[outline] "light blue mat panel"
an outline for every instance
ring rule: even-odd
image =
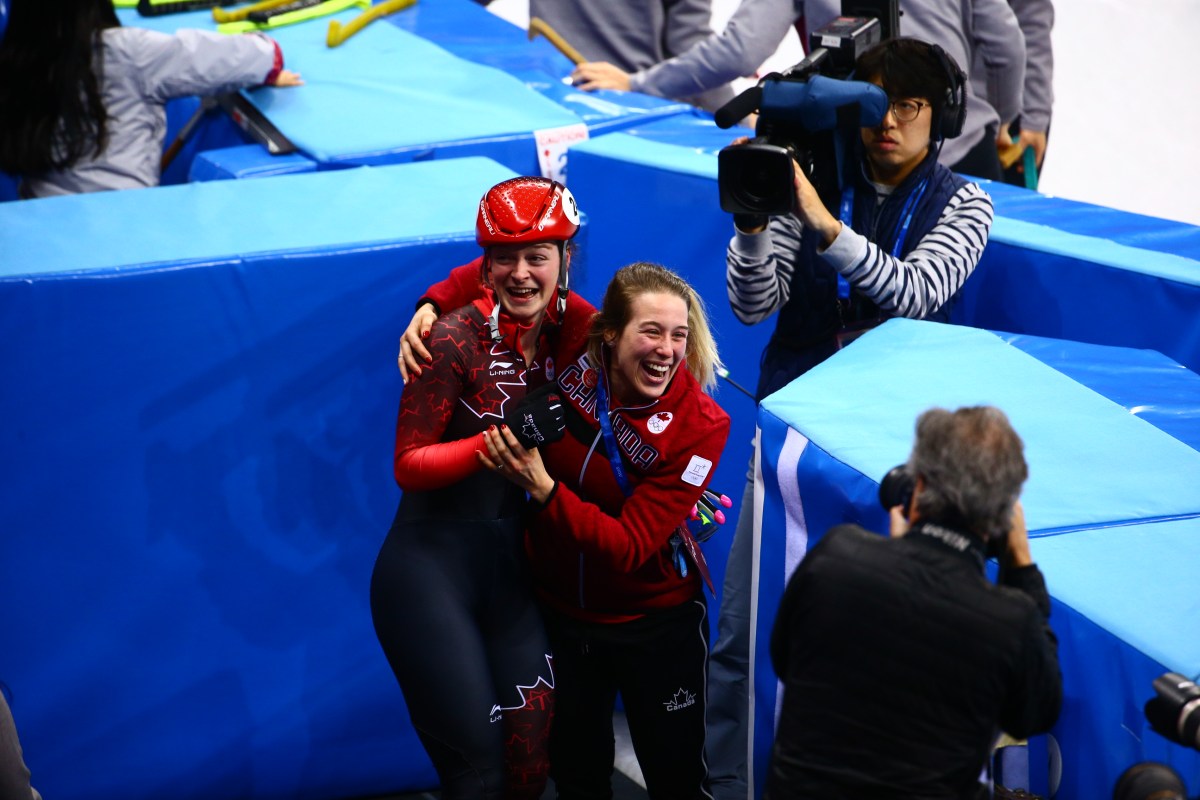
[[[254,255],[368,247],[398,240],[462,238],[464,227],[472,233],[478,202],[488,187],[513,174],[491,160],[478,158],[431,163],[272,177],[231,185],[215,182],[97,194],[54,197],[0,206],[0,277],[112,269],[120,272],[136,266],[214,262]]]
[[[1156,351],[1099,345],[1042,337],[1005,334],[1002,338],[1047,365],[1120,405],[1133,414],[1200,452],[1200,376]]]
[[[400,381],[396,366],[397,338],[424,286],[477,254],[473,228],[477,200],[490,185],[514,174],[493,162],[476,158],[30,201],[0,205],[0,366],[6,379],[0,402],[5,479],[0,484],[0,600],[9,611],[0,622],[0,681],[7,685],[35,786],[57,800],[371,797],[431,788],[436,778],[409,723],[402,697],[374,635],[368,603],[370,571],[400,498],[390,470]]]
[[[325,166],[392,163],[474,155],[490,157],[523,174],[539,172],[533,132],[581,123],[577,116],[503,71],[463,60],[430,42],[390,24],[372,23],[337,48],[327,48],[325,38],[330,18],[348,24],[360,11],[352,11],[270,30],[284,51],[286,67],[301,72],[306,85],[289,89],[254,89],[245,94],[304,154]],[[210,13],[196,12],[145,19],[128,13],[121,18],[129,24],[172,31],[182,27],[214,28]]]
[[[758,553],[755,664],[755,768],[760,780],[769,752],[777,688],[766,647],[785,580],[808,549],[832,524],[855,522],[877,531],[886,530],[886,516],[877,501],[878,482],[888,470],[908,457],[916,416],[931,406],[995,405],[1004,410],[1023,439],[1031,474],[1022,497],[1034,547],[1055,603],[1053,624],[1059,636],[1066,698],[1064,714],[1053,733],[1061,751],[1060,770],[1051,774],[1062,800],[1109,796],[1118,773],[1139,759],[1171,759],[1193,785],[1200,779],[1200,758],[1150,733],[1140,714],[1154,678],[1170,669],[1194,676],[1200,671],[1194,568],[1200,554],[1200,453],[1142,418],[994,334],[960,327],[893,319],[766,400],[759,413],[764,497]],[[1136,385],[1137,371],[1125,372],[1113,348],[1102,348],[1103,361],[1125,382],[1119,393],[1137,406],[1158,404],[1157,384]],[[1199,392],[1185,410],[1194,418]],[[1073,350],[1073,360],[1085,359],[1087,350]],[[1131,364],[1142,363],[1141,354],[1131,350]],[[1200,378],[1188,372],[1194,389]]]

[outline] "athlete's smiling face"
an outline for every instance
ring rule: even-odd
[[[559,275],[560,259],[559,245],[553,242],[540,242],[532,244],[516,246],[499,245],[491,248],[489,254],[491,284],[504,311],[512,318],[525,324],[537,323],[555,295]]]
[[[688,337],[688,310],[685,301],[677,295],[664,292],[646,292],[634,298],[630,306],[630,320],[619,334],[613,332],[606,340],[612,349],[608,375],[614,399],[620,405],[633,406],[651,402],[663,394],[685,356]]]

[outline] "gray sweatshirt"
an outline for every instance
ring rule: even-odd
[[[84,158],[70,168],[27,181],[27,190],[35,197],[154,186],[159,183],[159,169],[166,131],[165,103],[173,98],[197,95],[212,95],[260,84],[282,66],[282,57],[273,39],[260,34],[226,35],[206,31],[185,29],[173,35],[132,27],[116,27],[103,31],[101,60],[103,101],[108,114],[108,145],[98,158]]]
[[[990,131],[994,135],[1002,120],[1011,121],[1021,109],[1026,53],[1016,16],[1005,0],[901,0],[900,34],[939,44],[967,73],[979,57],[980,78],[990,87],[995,106],[974,90],[969,91],[963,134],[945,143],[938,160],[947,165],[955,164]],[[631,75],[631,89],[661,96],[692,94],[739,77],[750,76],[777,48],[797,18],[804,15],[808,32],[814,31],[832,21],[840,12],[840,0],[743,0],[723,32],[707,38],[682,55]]]

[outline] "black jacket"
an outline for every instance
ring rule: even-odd
[[[771,644],[772,661],[786,688],[764,798],[964,798],[976,796],[978,778],[999,729],[1019,739],[1048,729],[1058,718],[1062,694],[1056,639],[1047,622],[1051,604],[1037,566],[1009,570],[998,587],[984,576],[981,543],[943,528],[918,525],[902,539],[888,539],[851,525],[836,526],[808,553],[788,583],[775,624]]]

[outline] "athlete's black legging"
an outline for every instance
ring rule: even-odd
[[[412,722],[440,777],[442,798],[539,798],[544,788],[548,772],[546,741],[552,710],[553,677],[543,625],[533,599],[522,547],[522,526],[517,518],[494,520],[402,519],[399,513],[378,555],[371,583],[371,609],[377,635],[405,697]]]

